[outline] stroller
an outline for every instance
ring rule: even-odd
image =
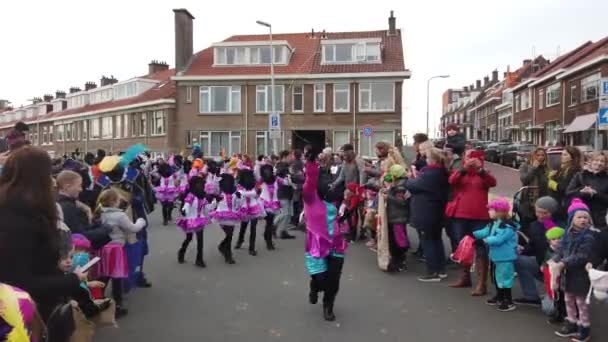
[[[514,220],[521,224],[522,218],[523,206],[530,205],[528,201],[534,191],[538,190],[538,186],[523,186],[514,194],[513,199],[512,208],[513,206],[513,220]]]

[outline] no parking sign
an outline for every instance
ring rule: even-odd
[[[368,137],[374,136],[373,135],[374,131],[372,126],[367,125],[362,128],[362,132],[363,136]]]

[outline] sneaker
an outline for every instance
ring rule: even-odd
[[[503,312],[507,312],[512,311],[516,309],[516,306],[512,303],[506,302],[508,301],[502,301],[498,306],[497,310]]]
[[[513,300],[514,303],[518,305],[523,305],[540,307],[541,305],[541,300],[539,299],[530,299],[523,297],[519,298],[517,298]]]
[[[498,304],[498,301],[497,296],[494,296],[486,300],[486,305],[494,306]]]
[[[438,273],[439,278],[444,279],[446,279],[448,277],[447,273],[443,272],[439,272],[441,273]]]
[[[436,273],[432,273],[434,274],[429,274],[424,276],[418,277],[418,281],[425,282],[440,282],[442,278]]]
[[[421,263],[426,263],[426,257],[425,259],[424,255],[420,256],[418,256],[416,257],[416,261],[420,262]]]
[[[559,330],[554,332],[556,335],[562,337],[572,337],[577,336],[578,332],[578,328],[576,324],[566,320],[562,326]]]
[[[586,342],[590,340],[590,327],[585,327],[579,326],[578,329],[578,334],[573,338],[572,339],[573,342]]]

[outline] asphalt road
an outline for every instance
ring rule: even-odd
[[[336,304],[337,321],[330,323],[323,320],[321,306],[307,304],[308,279],[303,262],[303,235],[297,231],[297,239],[290,241],[278,240],[276,251],[268,252],[258,243],[259,256],[248,256],[246,249],[235,253],[236,265],[226,265],[216,249],[223,235],[218,227],[212,226],[205,231],[205,250],[206,270],[193,266],[194,248],[191,244],[186,264],[181,265],[176,262],[176,252],[183,235],[176,227],[162,227],[157,213],[152,218],[152,226],[150,234],[151,254],[147,259],[146,271],[154,286],[149,289],[140,289],[128,295],[127,302],[130,314],[119,322],[120,327],[99,329],[96,342],[172,341],[304,341],[308,342],[363,341],[491,341],[496,342],[559,341],[537,308],[522,307],[513,312],[501,313],[484,304],[484,298],[472,298],[465,289],[450,289],[445,282],[431,284],[418,282],[416,278],[425,268],[411,258],[409,271],[393,275],[379,271],[375,263],[375,255],[362,244],[354,244],[348,249],[341,285]],[[595,306],[593,319],[595,340],[599,341],[608,336],[608,328],[599,326],[601,321],[605,323],[606,309]],[[454,279],[456,270],[452,269],[448,281]]]

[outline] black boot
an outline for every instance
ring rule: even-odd
[[[236,245],[235,244],[235,249],[241,249],[244,242],[245,235],[247,228],[249,222],[242,222],[240,227],[239,234]]]
[[[333,310],[333,303],[324,303],[323,308],[324,319],[327,321],[335,321],[336,318],[334,313]]]
[[[195,260],[195,265],[199,267],[204,268],[206,267],[206,265],[203,259],[202,254],[199,255],[197,252],[196,262]]]
[[[267,250],[275,250],[275,247],[272,240],[270,239],[271,240],[266,240],[266,244]]]
[[[165,226],[169,225],[168,224],[169,218],[168,209],[167,205],[163,204],[162,206],[163,224]]]
[[[206,265],[204,261],[203,260],[203,231],[198,231],[196,232],[197,244],[197,253],[196,258],[195,265],[202,268],[206,267]]]
[[[309,302],[311,304],[317,304],[318,302],[318,288],[315,279],[311,279],[310,282]]]
[[[185,261],[185,256],[186,250],[184,248],[180,248],[178,252],[178,263],[183,264]]]

